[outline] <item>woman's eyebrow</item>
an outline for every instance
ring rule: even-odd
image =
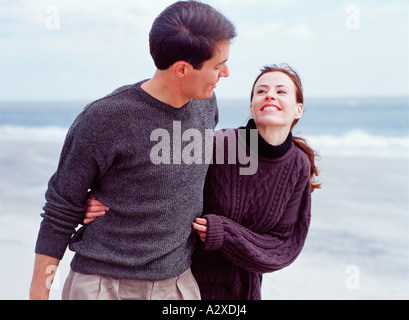
[[[284,87],[288,89],[289,89],[289,87],[285,85],[277,85],[276,88],[279,88]]]

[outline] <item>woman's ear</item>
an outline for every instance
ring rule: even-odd
[[[253,107],[251,103],[250,106],[250,118],[254,118]]]
[[[300,119],[302,117],[303,113],[303,104],[301,103],[300,102],[297,106],[296,112],[295,119]]]

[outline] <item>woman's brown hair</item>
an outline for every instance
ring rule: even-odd
[[[304,104],[303,89],[301,79],[297,72],[292,68],[286,64],[276,65],[275,64],[270,66],[266,66],[261,69],[261,72],[254,82],[251,94],[251,101],[253,100],[254,92],[254,88],[257,82],[264,74],[272,72],[279,72],[283,73],[289,77],[295,85],[296,93],[296,102],[299,103]],[[318,188],[321,188],[321,184],[316,181],[316,177],[319,175],[319,171],[315,163],[315,159],[319,157],[315,150],[312,149],[304,138],[293,135],[293,143],[302,151],[307,155],[310,163],[311,192]],[[299,119],[295,119],[291,127],[291,131],[297,123]]]

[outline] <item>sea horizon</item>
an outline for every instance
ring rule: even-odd
[[[306,97],[304,103],[304,115],[293,130],[293,134],[305,137],[318,152],[324,156],[330,155],[409,158],[409,96],[401,96],[385,97],[343,97],[339,98],[311,97]],[[0,141],[52,142],[62,144],[69,127],[78,115],[89,102],[77,100],[65,101],[0,101]],[[249,100],[243,99],[226,99],[222,98],[218,100],[219,110],[219,123],[215,129],[245,126],[249,118]]]

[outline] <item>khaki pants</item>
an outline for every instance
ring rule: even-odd
[[[200,300],[200,292],[197,283],[189,269],[182,274],[174,278],[158,281],[151,281],[124,279],[115,279],[110,277],[97,275],[87,275],[74,272],[71,270],[68,276],[63,289],[62,296],[62,300]]]

